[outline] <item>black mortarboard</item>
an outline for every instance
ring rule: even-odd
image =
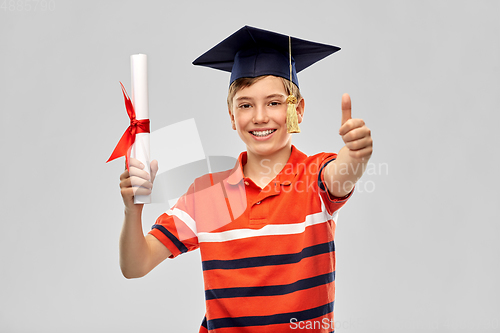
[[[231,72],[230,84],[238,78],[247,77],[256,77],[264,75],[273,75],[289,79],[292,75],[292,82],[298,86],[297,73],[340,49],[339,47],[312,42],[248,26],[244,26],[195,60],[193,64]],[[289,49],[291,49],[292,61],[292,74],[290,70]]]

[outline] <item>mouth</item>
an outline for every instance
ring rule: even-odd
[[[260,137],[264,137],[269,135],[275,132],[277,130],[275,129],[270,129],[268,130],[260,130],[250,131],[250,132],[253,136]]]

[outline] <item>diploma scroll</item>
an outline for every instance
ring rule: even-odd
[[[147,72],[147,55],[143,54],[137,54],[135,55],[131,55],[131,100],[135,110],[137,120],[145,119],[149,119],[148,91]],[[137,133],[134,144],[131,148],[130,156],[137,159],[142,162],[145,166],[143,170],[151,174],[150,165],[150,133]],[[151,195],[136,195],[134,198],[134,203],[136,204],[151,203]]]

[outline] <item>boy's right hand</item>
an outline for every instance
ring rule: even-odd
[[[142,210],[143,204],[134,204],[134,195],[146,195],[151,194],[154,179],[158,170],[158,162],[155,160],[151,161],[150,165],[151,171],[151,177],[146,171],[142,170],[144,166],[140,161],[134,158],[130,158],[129,167],[130,172],[126,169],[120,176],[120,185],[122,198],[127,210]]]

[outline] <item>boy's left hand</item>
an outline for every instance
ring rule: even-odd
[[[351,100],[349,95],[346,92],[342,97],[342,123],[339,132],[345,144],[345,146],[349,151],[349,156],[354,159],[364,161],[370,158],[373,150],[373,141],[371,137],[371,132],[362,119],[352,119],[351,114]]]

